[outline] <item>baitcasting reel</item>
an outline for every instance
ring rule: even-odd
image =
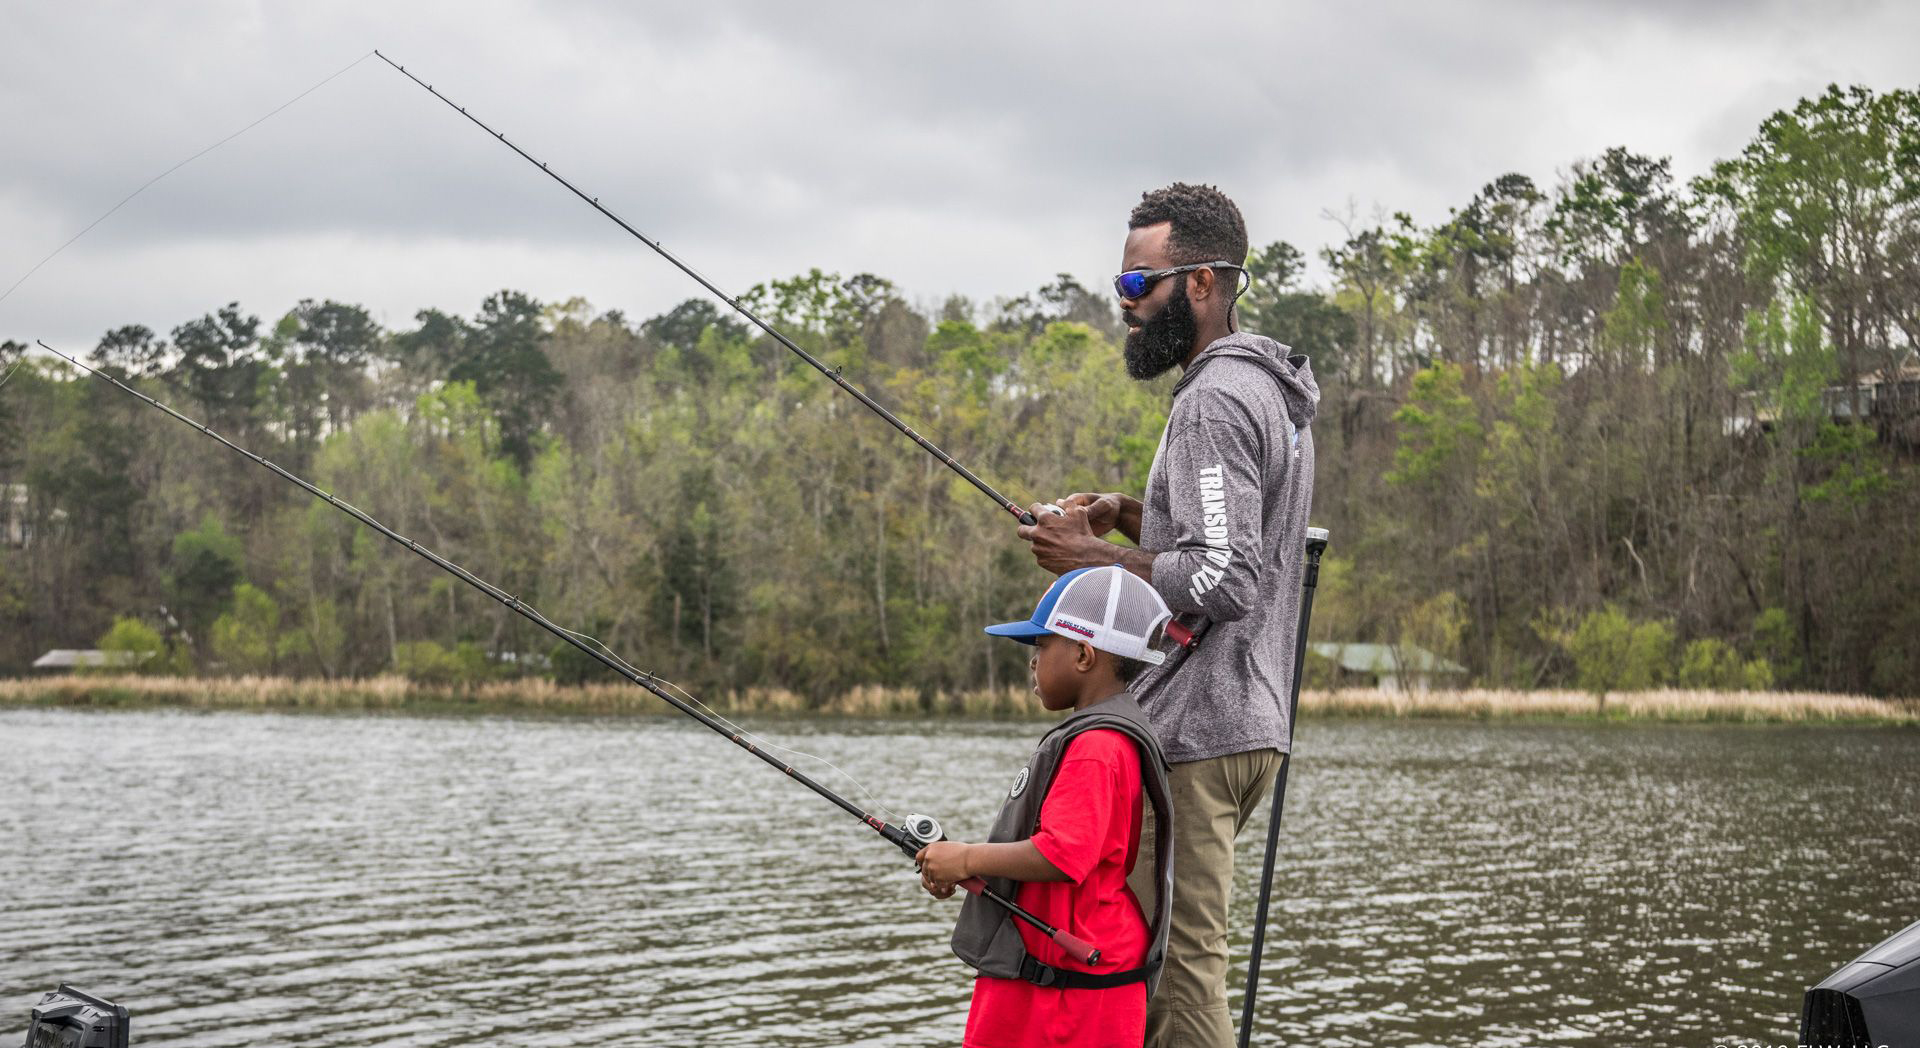
[[[906,835],[918,842],[922,846],[944,840],[944,834],[938,821],[930,816],[919,814],[910,814],[902,820],[901,828]]]

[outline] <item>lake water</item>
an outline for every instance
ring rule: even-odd
[[[945,945],[957,907],[921,895],[909,863],[857,822],[698,726],[679,718],[551,719],[0,710],[0,1043],[14,1044],[38,995],[64,979],[130,1007],[136,1048],[195,1045],[957,1045],[969,992],[968,974]],[[1307,720],[1290,789],[1257,1042],[1318,1045],[1595,1046],[1791,1042],[1802,991],[1920,913],[1920,732],[1894,729]],[[1042,724],[756,720],[766,735],[828,758],[868,785],[889,808],[937,814],[956,838],[978,838]],[[1243,836],[1235,963],[1242,973],[1265,817]]]

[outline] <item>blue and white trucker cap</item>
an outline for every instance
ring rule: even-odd
[[[1042,597],[1029,620],[986,626],[985,633],[1033,644],[1038,636],[1050,633],[1085,642],[1102,651],[1156,665],[1162,664],[1166,655],[1157,649],[1165,624],[1173,617],[1165,602],[1149,583],[1117,565],[1077,569],[1060,576]]]

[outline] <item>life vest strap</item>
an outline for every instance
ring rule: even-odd
[[[1055,967],[1038,962],[1031,954],[1025,954],[1020,965],[1020,978],[1040,986],[1070,989],[1103,989],[1147,981],[1161,966],[1160,960],[1156,959],[1140,967],[1112,973],[1091,973]]]

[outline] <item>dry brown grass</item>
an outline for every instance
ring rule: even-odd
[[[258,677],[196,678],[80,675],[0,680],[0,705],[25,705],[339,711],[386,710],[517,711],[606,714],[654,714],[668,712],[667,705],[642,689],[618,682],[565,687],[537,678],[461,687],[426,685],[391,676],[339,681]],[[1303,714],[1381,718],[1608,719],[1684,722],[1827,722],[1920,724],[1920,701],[1808,693],[1753,693],[1668,690],[1610,695],[1603,703],[1583,692],[1473,690],[1395,693],[1369,689],[1303,692]],[[710,707],[724,713],[796,714],[813,713],[855,717],[942,716],[1017,718],[1049,716],[1030,692],[1014,689],[924,694],[916,689],[872,687],[857,688],[816,704],[791,690],[758,688],[701,697]]]
[[[1719,721],[1768,722],[1864,722],[1920,724],[1920,700],[1901,700],[1837,694],[1770,692],[1719,692],[1669,689],[1608,695],[1604,701],[1589,693],[1574,691],[1511,691],[1478,689],[1405,693],[1365,689],[1302,693],[1304,712],[1367,717],[1500,719],[1515,718],[1587,719],[1592,718],[1696,722]]]
[[[615,681],[568,687],[537,678],[456,687],[419,683],[397,676],[336,680],[265,677],[195,678],[86,674],[29,678],[0,678],[0,705],[43,705],[85,707],[177,707],[212,709],[541,711],[561,713],[650,714],[670,712],[666,703],[639,687]],[[1044,714],[1035,696],[1015,690],[923,694],[911,688],[861,687],[816,704],[788,689],[756,688],[699,696],[704,705],[724,713],[796,714],[809,712],[869,717],[957,714],[1002,717]]]

